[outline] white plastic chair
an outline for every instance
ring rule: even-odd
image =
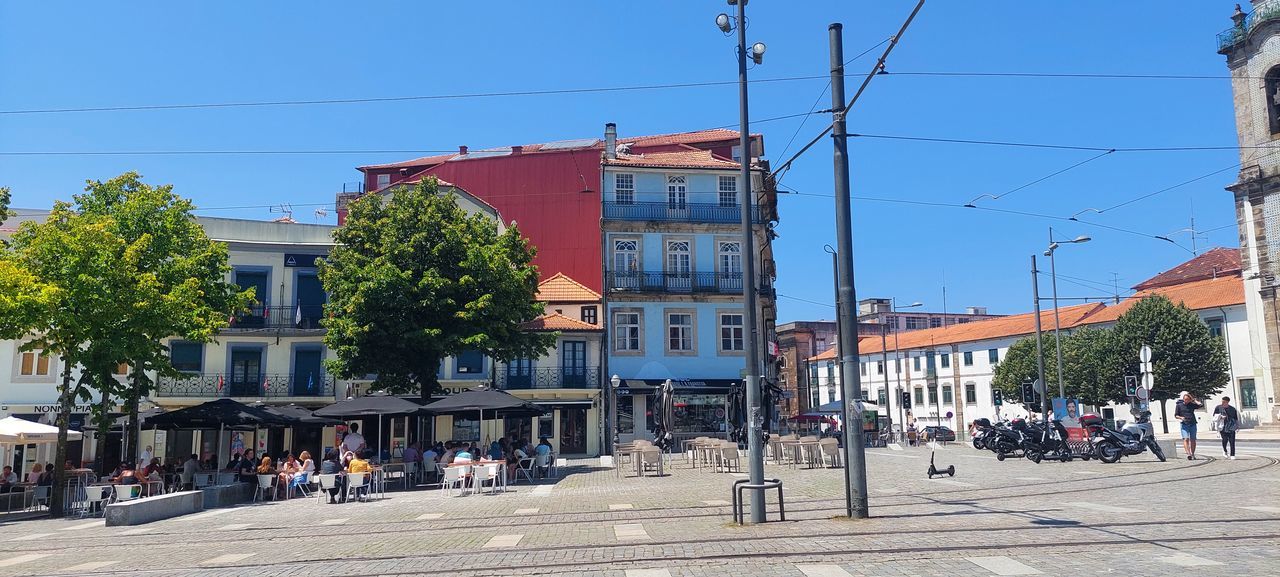
[[[354,498],[358,500],[362,491],[367,497],[369,486],[369,473],[365,472],[359,473],[348,473],[347,478],[348,500]]]
[[[453,467],[444,467],[441,483],[441,492],[442,496],[447,496],[452,489],[457,489],[459,495],[466,489],[466,484],[467,476],[471,468],[470,466],[457,466]]]
[[[547,476],[550,476],[550,470],[554,461],[549,453],[535,456],[534,466],[537,472],[541,473],[545,468],[547,471]]]
[[[99,513],[105,513],[105,505],[109,502],[114,487],[110,485],[92,485],[84,487],[85,497],[81,511],[81,518],[94,515],[94,505],[100,505]]]
[[[481,492],[487,480],[490,484],[490,493],[496,493],[498,480],[498,469],[499,465],[485,465],[473,467],[472,483],[475,494]]]
[[[533,483],[533,469],[535,461],[533,458],[526,457],[518,461],[516,468],[515,480],[517,483],[522,474],[528,482]]]
[[[287,499],[294,489],[298,490],[304,498],[310,498],[310,493],[307,488],[311,483],[312,474],[306,473],[297,473],[295,477],[290,481],[286,495]]]
[[[141,497],[142,489],[142,485],[114,485],[114,502],[119,503],[134,500]]]
[[[277,479],[276,475],[266,475],[261,474],[256,475],[257,483],[257,488],[254,497],[254,502],[257,502],[260,496],[265,501],[269,493],[272,500],[275,500],[275,493],[274,489]]]
[[[338,474],[320,474],[312,476],[318,483],[318,489],[316,493],[319,502],[323,503],[331,490],[338,488]]]
[[[42,506],[48,509],[48,504],[51,498],[51,486],[43,485],[39,485],[34,488],[32,499],[32,508],[37,510]]]

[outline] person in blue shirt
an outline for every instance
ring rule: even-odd
[[[490,460],[499,461],[503,459],[503,451],[499,442],[493,441],[490,446],[487,455]]]

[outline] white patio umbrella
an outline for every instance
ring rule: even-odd
[[[57,442],[58,432],[58,427],[26,420],[11,416],[0,420],[0,443],[15,444],[41,444]],[[74,430],[68,430],[68,441],[82,440],[82,433]]]

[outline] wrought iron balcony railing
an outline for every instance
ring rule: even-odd
[[[606,276],[606,287],[612,291],[629,292],[698,293],[725,294],[741,294],[743,290],[743,273],[711,272],[688,273],[676,272],[627,272],[607,271]]]
[[[246,312],[235,316],[224,331],[252,331],[266,329],[300,330],[307,331],[324,331],[320,323],[323,313],[323,303],[313,305],[271,306],[254,305]]]
[[[576,367],[569,366],[541,367],[521,370],[508,366],[500,369],[497,375],[499,388],[508,390],[527,389],[587,389],[600,387],[600,368],[594,366],[588,367],[584,366]]]
[[[1252,29],[1264,22],[1280,17],[1280,1],[1273,0],[1256,4],[1253,12],[1247,14],[1241,24],[1230,28],[1217,35],[1217,43],[1219,52],[1224,52],[1244,40]]]
[[[741,210],[739,206],[707,203],[638,202],[626,203],[606,200],[603,204],[603,219],[608,220],[647,221],[733,224],[741,222]],[[751,214],[754,223],[763,223],[759,207],[753,205]]]
[[[159,397],[179,397],[210,398],[233,397],[274,398],[289,397],[334,397],[336,379],[330,375],[309,373],[258,373],[247,375],[238,375],[207,373],[199,374],[193,373],[183,378],[161,377],[157,381],[155,394]]]

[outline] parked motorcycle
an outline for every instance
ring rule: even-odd
[[[1166,457],[1155,438],[1153,425],[1150,421],[1151,411],[1133,411],[1135,419],[1132,423],[1118,422],[1119,431],[1106,428],[1101,419],[1089,414],[1081,418],[1082,425],[1086,423],[1086,417],[1093,417],[1086,426],[1095,451],[1101,461],[1105,463],[1114,463],[1122,457],[1140,454],[1149,449],[1162,462],[1166,461]]]
[[[986,446],[995,453],[997,460],[1002,461],[1009,456],[1020,456],[1015,453],[1022,450],[1024,435],[1027,429],[1027,425],[1024,419],[1017,418],[1012,420],[1007,428],[998,426],[993,429],[994,435],[986,441]]]
[[[994,427],[988,418],[981,418],[974,421],[975,427],[975,431],[971,441],[972,445],[975,449],[982,450],[987,448],[987,442],[994,434]]]
[[[1073,452],[1068,443],[1068,434],[1064,425],[1058,420],[1052,420],[1049,424],[1038,422],[1029,425],[1023,444],[1024,456],[1033,462],[1038,464],[1044,459],[1060,460],[1067,463],[1073,459]]]

